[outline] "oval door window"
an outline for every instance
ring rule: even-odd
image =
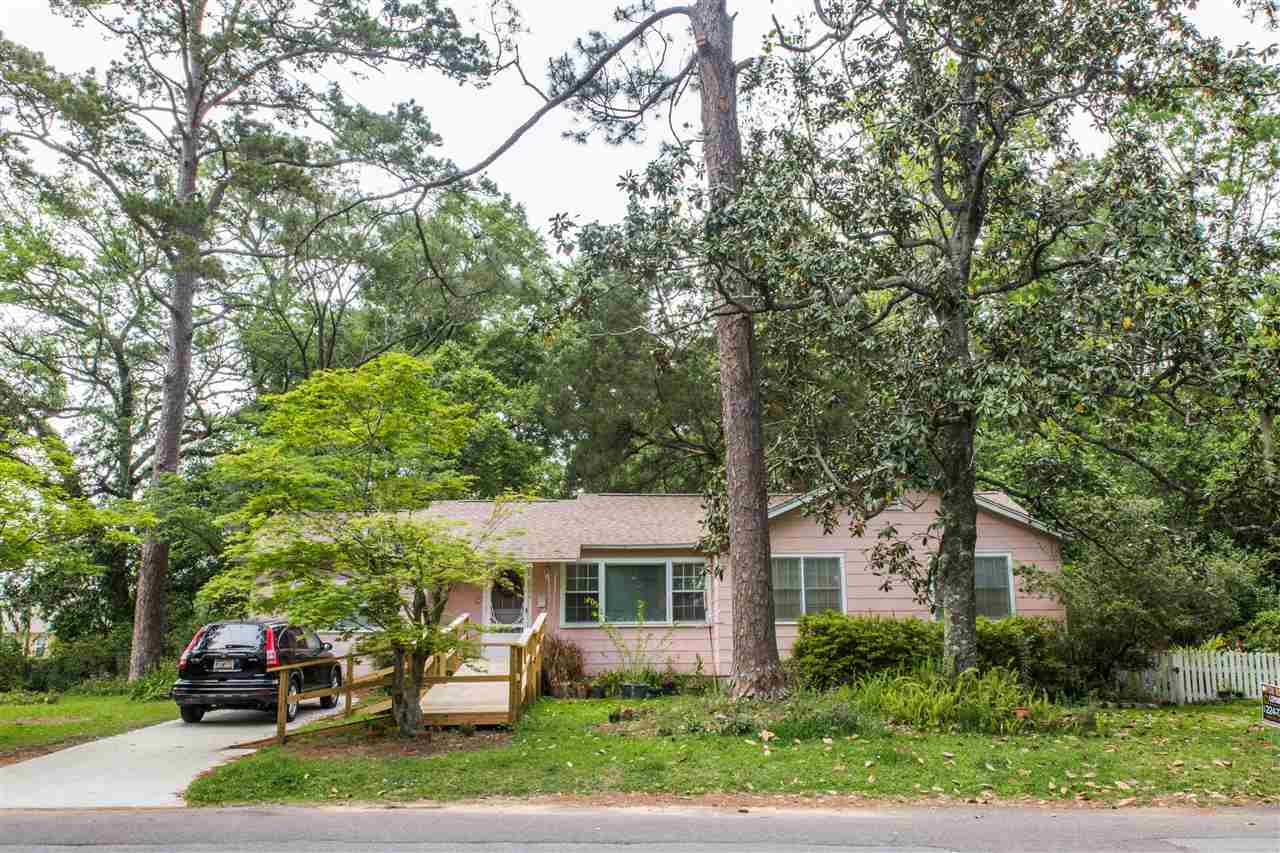
[[[502,581],[494,583],[491,590],[491,607],[492,619],[496,624],[507,625],[516,625],[523,622],[524,608],[523,577],[518,573],[509,571],[504,574]]]

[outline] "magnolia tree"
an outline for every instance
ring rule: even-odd
[[[459,458],[476,423],[470,404],[459,402],[430,361],[389,353],[357,369],[319,372],[286,394],[272,397],[257,438],[217,463],[227,483],[249,494],[243,508],[226,520],[242,527],[231,553],[242,562],[237,570],[242,585],[258,589],[253,609],[285,613],[299,622],[315,625],[362,624],[374,629],[361,642],[361,652],[387,654],[393,658],[393,713],[401,734],[412,737],[421,722],[420,698],[427,660],[434,654],[470,651],[462,635],[441,629],[450,594],[457,585],[485,586],[521,573],[520,564],[500,552],[495,531],[499,517],[483,529],[461,529],[422,515],[430,500],[465,495],[469,479],[458,472]]]
[[[791,403],[780,408],[774,472],[824,487],[812,509],[830,525],[851,519],[854,526],[905,491],[929,491],[941,496],[937,523],[924,537],[932,559],[918,566],[915,548],[891,542],[877,554],[888,573],[903,573],[944,611],[946,666],[955,673],[976,664],[975,591],[977,437],[983,424],[1025,415],[1031,396],[1051,385],[1070,410],[1079,402],[1079,377],[1053,376],[1034,363],[1012,363],[987,333],[1019,305],[1051,297],[1057,281],[1079,282],[1071,296],[1085,299],[1143,282],[1176,281],[1199,250],[1194,211],[1189,211],[1148,132],[1132,120],[1134,105],[1160,106],[1182,87],[1217,85],[1224,77],[1215,45],[1202,44],[1183,14],[1191,4],[1136,0],[924,3],[912,0],[821,3],[820,29],[850,32],[822,58],[782,50],[756,68],[756,93],[786,103],[786,117],[753,134],[743,188],[723,231],[736,240],[755,279],[764,283],[744,305],[771,318],[765,339]],[[1078,306],[1056,296],[1042,317],[1050,327],[1014,331],[1045,335],[1070,328]],[[1085,121],[1104,139],[1094,152],[1080,144]],[[799,31],[785,42],[799,51],[815,37]],[[829,382],[832,372],[849,377],[845,388]]]

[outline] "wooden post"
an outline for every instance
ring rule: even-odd
[[[353,690],[352,685],[354,680],[353,676],[354,664],[353,652],[349,651],[347,656],[345,681],[344,684],[346,688],[345,695],[345,703],[344,716],[349,717],[353,712],[352,708],[353,704]]]
[[[278,672],[277,720],[277,745],[284,745],[286,737],[287,713],[288,670]]]
[[[511,645],[509,655],[509,720],[513,725],[518,719],[522,694],[522,677],[523,649],[516,645]]]

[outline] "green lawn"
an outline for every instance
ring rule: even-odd
[[[771,739],[767,753],[759,735],[675,734],[643,724],[602,727],[617,701],[543,701],[522,720],[509,744],[425,757],[376,756],[355,736],[347,742],[366,753],[361,757],[345,757],[339,736],[268,749],[219,768],[195,782],[187,791],[188,801],[199,804],[335,800],[451,800],[491,795],[523,797],[544,794],[586,795],[635,792],[672,795],[727,793],[850,794],[887,799],[933,797],[1019,801],[1091,800],[1125,804],[1172,798],[1207,804],[1229,800],[1274,801],[1280,799],[1280,731],[1260,729],[1258,702],[1147,711],[1114,710],[1101,714],[1098,735],[1039,735],[1003,736],[897,732],[786,741]],[[647,706],[686,700],[652,700]]]
[[[0,705],[0,764],[48,752],[80,742],[117,734],[143,726],[176,718],[178,710],[172,701],[139,702],[124,696],[85,696],[63,695],[54,704],[34,703],[30,704]]]

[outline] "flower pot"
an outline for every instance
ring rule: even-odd
[[[1026,719],[1029,715],[1029,709],[1022,707],[1017,707],[1013,709],[1014,716],[1019,719]]]
[[[649,688],[647,684],[629,683],[624,683],[620,686],[622,699],[644,699],[649,697]]]
[[[590,689],[590,698],[595,699],[601,699],[605,698],[605,689],[603,685],[592,685]]]

